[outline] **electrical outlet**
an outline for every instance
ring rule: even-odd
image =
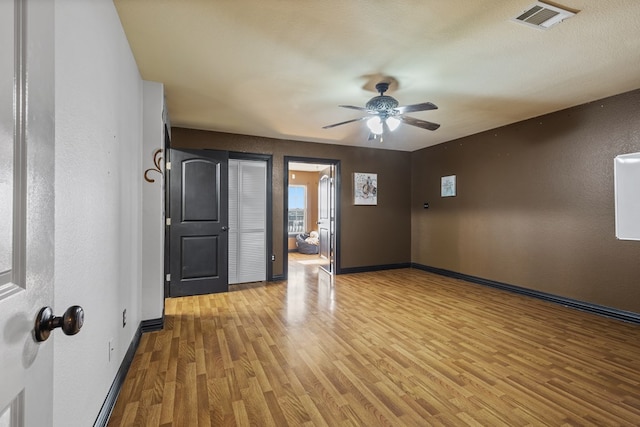
[[[126,309],[124,309],[122,315],[122,327],[124,328],[126,325]]]
[[[110,363],[113,357],[114,347],[114,340],[113,338],[109,340],[108,345],[108,360]]]
[[[272,254],[271,257],[271,261],[275,261],[275,254]]]

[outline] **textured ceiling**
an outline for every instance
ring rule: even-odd
[[[114,0],[143,79],[164,83],[171,124],[176,126],[285,139],[411,151],[638,88],[640,88],[640,0],[568,0],[555,4],[579,13],[545,32],[510,21],[535,2],[526,0],[389,0],[383,1],[359,0]],[[360,117],[361,112],[337,107],[342,104],[362,106],[376,94],[368,89],[378,81],[380,76],[393,76],[399,83],[397,90],[389,93],[403,105],[431,101],[440,109],[408,114],[413,117],[442,124],[437,131],[429,131],[404,124],[381,142],[367,141],[368,132],[363,121],[323,130],[322,126]]]

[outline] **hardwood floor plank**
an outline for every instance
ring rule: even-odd
[[[165,382],[164,386],[162,390],[162,399],[161,408],[160,423],[163,424],[171,423],[173,420],[173,416],[175,400],[175,394],[176,382]]]
[[[233,401],[233,406],[234,416],[236,421],[236,425],[240,427],[247,427],[251,425],[249,419],[247,412],[245,408],[245,402],[241,400]]]
[[[226,378],[209,378],[207,381],[207,388],[209,408],[209,414],[212,426],[233,425],[235,421],[234,414],[233,402]]]
[[[121,417],[121,422],[120,420],[121,425],[133,425],[137,415],[139,407],[139,402],[133,402],[126,405],[124,409],[124,412]]]
[[[108,425],[113,426],[143,425],[148,426],[388,426],[461,425],[484,426],[640,425],[640,327],[534,299],[417,270],[407,269],[336,276],[332,286],[314,265],[291,262],[288,282],[236,284],[229,293],[167,299],[164,330],[144,334]]]
[[[211,424],[211,419],[209,397],[208,384],[206,374],[198,374],[196,369],[196,400],[198,420],[197,425],[203,427],[210,427],[215,425]]]
[[[272,413],[267,402],[264,394],[260,389],[256,379],[251,377],[248,381],[248,387],[241,390],[242,394],[242,398],[249,421],[251,425],[262,425],[266,427],[273,427],[277,426]],[[281,419],[280,414],[276,412],[276,416]]]
[[[313,426],[327,427],[331,425],[338,425],[338,421],[329,423],[323,416],[321,408],[325,407],[323,404],[319,405],[316,404],[309,395],[305,394],[300,396],[299,397],[301,402],[304,408],[310,419],[310,421],[306,424]]]

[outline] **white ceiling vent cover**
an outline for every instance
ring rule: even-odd
[[[536,2],[519,15],[513,18],[512,21],[530,26],[536,28],[545,30],[575,15],[575,13],[561,8],[540,2]]]

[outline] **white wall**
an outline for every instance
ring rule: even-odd
[[[76,337],[54,334],[54,426],[88,426],[93,424],[141,319],[142,243],[142,116],[143,84],[114,6],[111,0],[55,0],[55,88],[56,94],[55,151],[55,288],[54,309],[57,315],[73,304],[80,304],[85,310],[85,325]],[[109,362],[108,341],[114,339],[114,357]],[[122,327],[122,312],[127,309],[127,326]]]
[[[164,149],[164,100],[164,89],[162,84],[154,82],[143,81],[144,110],[143,117],[144,122],[143,165],[147,178],[155,182],[143,181],[143,230],[142,271],[142,320],[154,320],[162,317],[164,302],[164,279],[163,275],[164,263],[164,181],[163,174],[156,171],[156,166],[154,162],[154,153],[159,149]],[[162,157],[166,156],[163,150]]]

